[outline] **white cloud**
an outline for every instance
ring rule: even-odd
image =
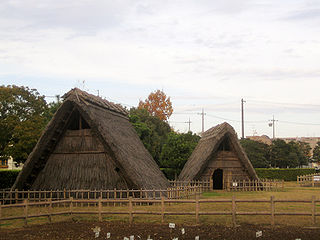
[[[320,34],[317,24],[310,24],[318,21],[317,12],[320,7],[316,2],[286,1],[225,1],[221,0],[217,1],[104,1],[100,0],[58,1],[49,0],[39,1],[5,1],[0,2],[0,79],[4,79],[9,75],[13,82],[15,77],[33,79],[67,79],[71,82],[84,79],[103,88],[104,84],[119,86],[119,92],[123,91],[124,86],[137,86],[140,92],[129,97],[138,99],[147,97],[138,94],[147,94],[150,88],[167,88],[171,95],[188,94],[195,103],[178,99],[177,109],[199,109],[204,106],[213,112],[221,112],[231,119],[239,118],[235,115],[239,104],[224,104],[223,101],[238,101],[241,97],[273,100],[283,102],[302,102],[308,104],[320,101],[318,80],[320,73],[318,62],[320,54]],[[268,115],[275,108],[271,107],[265,111]],[[213,106],[211,102],[218,102],[221,106]],[[292,114],[298,114],[292,108]]]

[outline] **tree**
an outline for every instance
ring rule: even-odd
[[[309,143],[298,141],[297,143],[299,150],[299,155],[298,153],[299,159],[299,166],[307,165],[311,160],[311,149],[312,149]]]
[[[313,150],[313,159],[318,162],[320,162],[320,142],[317,142],[317,143],[314,149]]]
[[[160,165],[164,170],[165,173],[169,179],[175,179],[180,173],[186,162],[192,153],[198,142],[200,138],[199,136],[191,132],[185,133],[179,133],[171,132],[168,136],[167,142],[163,146],[161,154],[161,158]]]
[[[0,86],[0,156],[6,159],[11,155],[16,162],[24,162],[36,143],[40,135],[48,120],[44,115],[48,108],[44,96],[41,96],[36,89],[30,89],[27,87],[20,87],[14,85]]]
[[[172,131],[168,123],[161,120],[156,116],[151,116],[147,110],[143,109],[131,108],[129,118],[139,137],[143,143],[146,148],[152,156],[157,163],[160,164],[160,157],[163,146],[167,140],[167,136]]]
[[[241,139],[240,142],[246,153],[254,168],[269,168],[270,166],[270,148],[268,145],[261,142],[255,141],[248,139]]]
[[[172,104],[170,100],[170,97],[167,97],[165,93],[163,91],[157,90],[154,92],[150,93],[148,97],[144,102],[140,100],[138,108],[142,108],[147,110],[152,116],[156,116],[160,118],[162,120],[167,121],[170,116],[171,116],[173,111]]]
[[[287,168],[293,168],[299,166],[299,158],[301,153],[298,147],[298,144],[294,142],[290,142],[288,145],[284,140],[279,139],[275,139],[277,140],[272,141],[270,158],[271,165],[274,167]]]

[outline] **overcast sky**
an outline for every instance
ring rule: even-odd
[[[272,135],[272,130],[268,125],[268,121],[273,115],[279,120],[276,124],[276,137],[320,136],[320,1],[272,0],[263,1],[255,0],[185,0],[181,1],[165,0],[126,1],[106,0],[0,0],[0,84],[11,84],[28,86],[47,96],[61,95],[74,87],[80,87],[94,94],[98,92],[108,100],[132,106],[137,106],[139,99],[144,100],[151,91],[162,89],[173,101],[174,113],[170,119],[170,124],[177,130],[184,132],[188,130],[187,120],[191,119],[191,130],[195,132],[201,131],[201,109],[205,110],[205,130],[226,120],[233,125],[240,136],[240,99],[245,98],[245,134]],[[49,101],[55,99],[48,97]]]

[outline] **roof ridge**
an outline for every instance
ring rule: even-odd
[[[98,106],[105,109],[118,113],[127,117],[128,115],[128,111],[123,107],[119,104],[115,103],[112,102],[102,98],[102,97],[91,94],[78,88],[74,88],[62,96],[63,99],[66,100],[75,96],[76,98],[79,102],[83,101],[86,104],[90,103]]]
[[[229,123],[225,122],[220,124],[219,124],[209,129],[202,134],[201,140],[204,140],[209,139],[213,137],[215,137],[215,135],[222,132],[223,131],[235,133],[234,129],[233,128]]]

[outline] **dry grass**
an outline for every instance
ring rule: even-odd
[[[238,199],[262,199],[269,200],[272,195],[275,199],[311,200],[312,196],[316,196],[317,201],[320,199],[320,188],[300,187],[294,182],[285,183],[284,191],[272,192],[234,192],[218,191],[203,193],[200,199],[231,199],[233,194]],[[275,223],[278,224],[300,226],[311,226],[311,216],[275,216]],[[276,212],[311,212],[311,203],[276,203]],[[270,211],[270,203],[237,203],[237,211],[259,212],[264,211]],[[195,212],[195,203],[165,203],[165,212]],[[98,221],[98,214],[74,215],[66,214],[52,217],[52,221],[72,220],[76,221],[87,220]],[[237,216],[237,223],[265,224],[270,226],[271,216]],[[200,212],[221,211],[231,211],[231,203],[200,203]],[[200,218],[200,223],[205,224],[224,224],[231,225],[231,216],[210,216],[202,215]],[[189,224],[195,224],[195,215],[189,215],[187,216],[169,215],[164,218],[164,222],[171,222]],[[140,215],[134,215],[134,222],[144,222],[161,223],[161,215]],[[156,204],[150,205],[140,205],[138,204],[133,206],[133,211],[146,211],[161,212],[161,206]],[[6,208],[2,209],[2,216],[15,216],[19,215],[23,216],[25,210],[22,207],[18,208]],[[127,212],[129,207],[125,204],[121,205],[120,204],[112,205],[104,204],[101,211],[120,211]],[[103,221],[128,221],[128,214],[114,215],[103,214]],[[1,226],[8,228],[15,228],[23,226],[25,220],[11,220],[9,221],[2,221]],[[74,206],[73,211],[98,211],[97,206],[84,204],[82,207],[79,203],[79,206]],[[28,218],[28,225],[48,223],[48,217]],[[47,213],[47,207],[29,207],[28,214]],[[53,212],[69,211],[69,206],[53,206]],[[317,203],[315,212],[320,213],[320,203]],[[317,226],[320,227],[320,218],[318,215],[317,220]]]

